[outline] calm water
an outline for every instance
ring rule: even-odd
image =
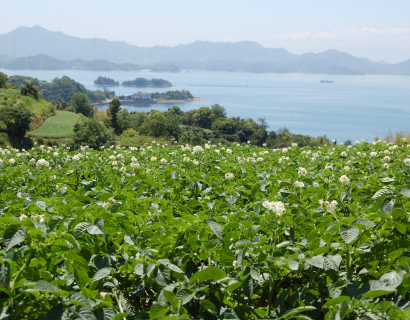
[[[154,78],[161,78],[171,81],[174,86],[171,90],[188,90],[196,97],[206,98],[206,101],[197,101],[177,105],[184,111],[217,103],[225,107],[229,116],[239,116],[243,118],[251,118],[266,117],[272,131],[286,126],[293,133],[307,134],[313,136],[326,135],[339,141],[366,139],[372,140],[376,136],[385,136],[388,130],[397,131],[410,129],[410,76],[390,76],[378,75],[356,76],[338,76],[303,74],[268,74],[232,73],[197,71],[183,72],[177,74],[142,72],[99,72],[66,70],[54,71],[20,70],[22,71],[0,70],[9,75],[26,75],[49,81],[56,77],[66,75],[84,85],[87,89],[94,90],[101,87],[93,86],[93,81],[100,75],[109,77],[121,82],[139,77]],[[129,95],[137,91],[152,92],[170,90],[170,88],[140,88],[108,87],[119,95]],[[148,111],[153,108],[166,111],[171,105],[126,105],[128,109],[134,111]],[[331,79],[337,83],[331,84],[319,83],[320,79]]]

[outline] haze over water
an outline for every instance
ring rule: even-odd
[[[92,84],[99,75],[112,78],[121,83],[126,80],[132,80],[138,77],[155,78],[162,78],[172,82],[173,87],[156,88],[150,87],[107,87],[118,95],[130,95],[138,91],[149,92],[160,92],[170,90],[188,90],[196,97],[200,97],[207,100],[176,104],[184,111],[218,103],[226,108],[228,116],[257,119],[259,117],[266,117],[272,131],[286,126],[293,133],[307,134],[313,136],[326,135],[331,139],[335,138],[340,142],[350,139],[355,140],[367,139],[371,142],[375,136],[384,137],[389,129],[397,131],[410,129],[410,76],[374,75],[358,76],[309,74],[237,73],[198,71],[175,73],[81,71],[69,70],[48,71],[38,70],[0,70],[9,75],[26,75],[49,81],[56,77],[67,76],[82,84],[89,90],[104,89]],[[130,105],[122,106],[132,111],[148,111],[152,108],[165,111],[173,105],[165,104],[156,105]],[[336,81],[332,84],[320,83],[321,78]]]

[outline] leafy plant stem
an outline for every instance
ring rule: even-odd
[[[14,295],[15,285],[21,273],[28,267],[36,252],[36,249],[30,249],[30,253],[29,256],[23,265],[20,269],[15,275],[13,279],[10,283],[10,287],[9,306],[11,308],[13,308],[14,300]]]
[[[271,310],[271,306],[273,298],[274,289],[275,281],[273,279],[272,274],[271,272],[269,279],[269,295],[267,309],[266,313],[266,317],[269,317]]]

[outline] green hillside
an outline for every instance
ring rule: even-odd
[[[37,98],[31,96],[27,96],[21,95],[20,90],[12,89],[8,89],[0,88],[0,107],[8,105],[12,106],[15,105],[22,105],[35,114],[32,121],[32,128],[35,129],[42,125],[46,119],[50,116],[55,114],[55,109],[53,105],[45,100],[40,93]]]
[[[73,132],[74,125],[79,121],[80,117],[79,115],[72,112],[64,111],[56,111],[56,115],[51,117],[47,119],[41,127],[34,131],[27,132],[27,135],[32,137],[53,138],[63,138],[71,136]]]

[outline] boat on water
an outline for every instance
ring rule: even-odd
[[[335,83],[335,81],[329,80],[320,80],[321,83]]]

